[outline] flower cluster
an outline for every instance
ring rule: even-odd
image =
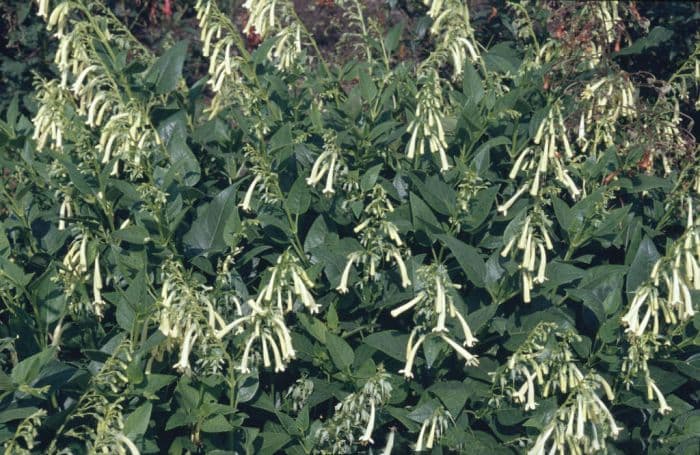
[[[580,338],[572,328],[558,328],[556,323],[540,322],[530,333],[527,339],[512,355],[504,366],[492,374],[494,387],[515,403],[524,404],[524,411],[533,411],[538,407],[537,396],[547,397],[559,393],[567,398],[545,427],[528,454],[535,455],[557,452],[588,453],[599,451],[605,447],[605,438],[616,437],[620,431],[611,412],[597,394],[597,390],[602,388],[609,401],[614,399],[612,388],[603,377],[594,371],[583,374],[576,364],[569,345]],[[497,394],[491,402],[500,405],[500,398]]]
[[[431,34],[437,38],[436,49],[431,57],[441,63],[447,60],[446,55],[451,59],[453,74],[455,79],[461,76],[466,61],[478,62],[481,58],[473,30],[470,24],[470,15],[468,5],[464,2],[457,0],[422,0],[429,7],[428,14],[433,20],[430,30]]]
[[[76,439],[83,442],[88,453],[109,453],[137,455],[140,453],[135,444],[124,433],[124,417],[122,404],[127,398],[118,395],[123,393],[129,381],[126,375],[127,369],[127,362],[131,362],[132,346],[129,340],[125,339],[116,346],[110,356],[92,378],[90,390],[81,397],[75,409],[70,415],[67,421],[58,431],[47,453],[57,453],[57,444],[65,438]],[[71,453],[68,449],[73,444],[68,444],[59,453]]]
[[[134,178],[143,174],[143,163],[162,147],[160,137],[151,123],[149,103],[131,95],[127,82],[116,78],[105,58],[92,43],[97,35],[105,45],[112,46],[107,53],[115,59],[114,52],[128,50],[133,59],[147,63],[152,61],[152,55],[137,41],[132,38],[129,31],[96,3],[92,3],[87,7],[80,3],[68,1],[62,2],[49,12],[49,3],[44,0],[39,0],[39,14],[48,18],[47,25],[50,30],[56,29],[59,42],[55,62],[61,74],[61,89],[69,89],[76,102],[77,114],[85,118],[85,124],[91,128],[100,128],[99,158],[103,164],[111,163],[113,157],[124,160]],[[54,145],[59,147],[67,133],[63,130],[67,123],[59,120],[61,113],[56,110],[56,100],[50,100],[46,96],[39,99],[45,101],[47,105],[41,105],[34,120],[36,131],[49,131],[36,133],[40,145],[45,144],[48,137],[53,138]],[[47,94],[57,94],[66,98],[68,93],[61,94],[50,84],[43,84]],[[112,173],[118,174],[118,161],[114,161]],[[90,20],[78,19],[81,14]],[[69,78],[74,80],[69,87]]]
[[[411,135],[407,148],[407,159],[413,159],[417,155],[424,155],[427,140],[428,150],[439,155],[441,171],[446,172],[450,167],[446,154],[447,148],[444,127],[444,103],[441,83],[437,70],[431,70],[422,76],[422,86],[417,95],[417,105],[413,120],[409,124],[406,131]]]
[[[211,348],[219,345],[219,337],[214,336],[221,327],[225,327],[226,323],[215,307],[210,296],[210,288],[200,284],[193,284],[185,275],[182,264],[174,260],[167,260],[162,267],[163,282],[158,306],[157,319],[159,323],[159,329],[167,338],[169,345],[178,345],[179,351],[178,362],[173,366],[178,372],[189,373],[193,370],[190,363],[191,354],[195,348],[201,359],[210,356],[216,356],[216,352]],[[215,366],[224,360],[219,358],[213,360]]]
[[[553,245],[548,232],[548,221],[540,209],[536,206],[522,221],[520,216],[515,218],[504,236],[505,245],[500,256],[519,255],[522,251],[522,258],[519,267],[521,273],[523,297],[523,301],[528,304],[531,300],[531,292],[535,284],[541,284],[546,280],[547,250],[553,250]],[[514,229],[510,230],[512,225]]]
[[[42,419],[48,414],[44,409],[39,409],[22,420],[15,431],[11,438],[5,441],[4,446],[4,453],[8,455],[30,455],[35,447],[38,430],[42,423]]]
[[[636,91],[635,86],[626,73],[619,73],[606,76],[588,83],[580,95],[580,101],[582,108],[577,129],[577,140],[582,152],[588,151],[595,153],[600,143],[607,148],[615,143],[615,134],[618,122],[622,119],[631,119],[637,116]]]
[[[694,218],[692,198],[688,198],[687,228],[683,235],[671,245],[666,255],[658,259],[653,265],[649,279],[638,287],[627,311],[621,320],[630,345],[628,355],[623,364],[623,371],[627,388],[632,382],[631,378],[640,372],[644,374],[649,399],[656,398],[659,403],[659,411],[663,413],[671,410],[661,392],[650,375],[647,363],[658,348],[659,340],[670,338],[675,330],[691,320],[696,313],[691,292],[700,290],[700,224]]]
[[[608,399],[612,401],[614,397],[608,384],[600,376],[593,374],[585,377],[580,380],[572,391],[564,404],[557,409],[556,413],[544,428],[527,455],[540,455],[556,453],[595,453],[606,449],[606,438],[616,438],[622,429],[617,424],[613,415],[597,393],[598,389],[602,387]]]
[[[555,323],[542,322],[533,329],[523,344],[512,354],[507,363],[492,375],[495,388],[508,396],[513,402],[524,404],[524,410],[534,410],[537,406],[537,387],[541,389],[540,393],[543,398],[554,394],[557,390],[563,394],[578,387],[584,378],[583,374],[576,365],[570,347],[570,343],[578,339],[578,335],[571,329],[558,329]],[[602,377],[595,375],[596,379],[609,391],[607,383]],[[500,399],[496,396],[494,400],[497,405]]]
[[[418,452],[432,449],[434,445],[446,431],[450,423],[453,419],[450,413],[442,406],[438,406],[429,417],[424,420],[419,433],[414,450]]]
[[[262,360],[265,367],[271,367],[273,359],[275,372],[284,371],[288,362],[296,356],[291,340],[291,335],[284,319],[285,314],[294,310],[295,297],[311,313],[317,313],[320,308],[309,290],[314,285],[293,253],[286,251],[278,257],[276,265],[269,269],[267,281],[255,300],[250,299],[243,306],[247,312],[241,312],[238,318],[215,331],[216,339],[221,339],[232,331],[236,334],[246,333],[247,337],[239,369],[245,373],[250,371],[251,359],[257,358],[253,351],[254,342],[259,341]]]
[[[636,291],[629,309],[621,320],[626,332],[632,337],[640,337],[650,328],[654,335],[660,334],[660,322],[662,318],[665,324],[672,326],[688,321],[695,315],[691,290],[695,291],[700,290],[700,223],[694,222],[692,199],[688,198],[688,207],[687,230],[671,247],[667,255],[658,259],[652,269],[649,281],[641,285]]]
[[[326,179],[323,194],[329,195],[335,193],[334,184],[339,174],[346,174],[348,169],[343,160],[340,148],[337,143],[337,135],[329,130],[323,133],[323,151],[317,158],[312,167],[310,175],[306,180],[308,185],[314,186],[322,180],[325,175]]]
[[[383,407],[391,397],[392,387],[389,381],[390,376],[379,367],[377,373],[368,379],[360,391],[350,394],[335,406],[335,412],[332,418],[324,425],[317,430],[316,435],[321,445],[330,447],[331,453],[351,453],[353,444],[357,442],[364,444],[373,444],[372,434],[374,429],[376,419],[377,409]],[[362,430],[361,436],[355,435]]]
[[[60,86],[59,82],[55,80],[38,80],[36,97],[38,102],[38,109],[34,119],[35,128],[32,138],[36,141],[38,150],[43,150],[49,144],[52,149],[62,151],[65,135],[72,137],[79,136],[71,131],[75,127],[68,112],[73,112],[77,109],[68,90]]]
[[[414,298],[391,311],[392,317],[397,317],[403,313],[415,307],[417,308],[414,313],[415,325],[410,334],[406,350],[406,362],[404,369],[399,372],[408,378],[413,377],[412,367],[419,348],[428,337],[437,336],[447,343],[452,349],[464,359],[467,365],[478,365],[478,357],[470,353],[448,335],[450,331],[446,325],[447,318],[453,319],[460,325],[464,340],[463,344],[468,347],[474,346],[478,340],[473,335],[468,323],[455,305],[450,289],[459,289],[460,286],[452,283],[444,266],[440,265],[421,266],[417,272],[417,281],[416,286],[418,293]]]
[[[580,190],[574,182],[565,167],[565,160],[570,160],[573,156],[572,148],[568,138],[568,134],[559,105],[555,103],[540,124],[533,140],[535,147],[526,147],[517,157],[508,177],[513,180],[521,173],[528,173],[528,179],[520,188],[511,199],[499,207],[499,211],[505,213],[508,209],[527,189],[532,197],[540,195],[549,171],[553,171],[556,179],[570,194],[574,198],[580,195]]]
[[[303,377],[296,380],[294,384],[291,385],[285,394],[285,399],[291,402],[291,408],[294,413],[301,411],[306,405],[314,389],[314,382],[306,377]]]
[[[87,453],[112,453],[122,455],[136,455],[140,454],[138,447],[124,433],[124,420],[122,404],[125,400],[124,396],[112,399],[98,393],[89,393],[81,400],[79,409],[70,417],[76,419],[82,418],[89,422],[70,429],[65,435],[69,437],[74,437],[84,440]]]
[[[272,59],[280,70],[287,70],[299,63],[302,56],[302,38],[308,35],[303,25],[296,16],[293,3],[287,0],[247,0],[242,6],[247,9],[249,16],[243,32],[247,34],[253,32],[259,35],[262,41],[274,33],[275,41],[267,56]]]
[[[336,289],[341,293],[345,293],[349,290],[348,286],[351,268],[356,264],[365,264],[365,280],[372,280],[377,278],[377,266],[382,260],[394,262],[399,269],[402,287],[408,287],[411,283],[405,263],[402,257],[402,249],[404,245],[396,225],[386,218],[395,209],[381,185],[376,184],[371,192],[371,199],[363,211],[368,215],[361,223],[354,228],[354,232],[359,235],[361,245],[365,248],[361,251],[348,254],[348,260],[342,273],[340,283]]]
[[[251,161],[252,165],[251,171],[253,178],[244,196],[243,201],[238,205],[245,211],[251,211],[254,192],[258,189],[262,194],[261,198],[263,202],[271,203],[275,203],[282,200],[282,193],[279,186],[279,177],[277,173],[273,171],[270,157],[264,152],[258,150],[250,144],[246,144],[246,156]]]
[[[272,360],[274,360],[274,372],[281,372],[286,369],[286,365],[290,360],[294,359],[296,354],[292,345],[290,332],[284,320],[284,312],[274,306],[264,306],[252,299],[246,302],[244,306],[250,309],[249,313],[241,316],[216,332],[216,338],[222,338],[232,331],[236,333],[246,333],[247,336],[239,368],[242,373],[249,373],[251,360],[257,363],[257,357],[252,350],[254,343],[259,340],[261,355],[264,367],[268,368],[272,366]]]
[[[436,39],[436,47],[426,60],[417,68],[417,77],[420,86],[417,96],[417,103],[414,116],[407,128],[410,138],[407,148],[407,158],[412,159],[417,155],[423,155],[426,149],[439,155],[441,172],[449,171],[450,165],[447,158],[447,145],[444,124],[446,106],[442,93],[443,88],[439,68],[451,60],[453,78],[457,79],[462,73],[466,61],[480,62],[481,58],[471,25],[468,7],[464,2],[455,0],[423,0],[429,7],[428,14],[433,20],[430,32]]]
[[[195,6],[201,32],[199,37],[203,43],[203,56],[209,58],[208,73],[210,77],[208,83],[215,95],[207,109],[211,119],[228,106],[234,104],[242,109],[246,115],[250,114],[257,104],[255,94],[245,82],[244,73],[241,69],[245,61],[243,57],[234,53],[236,51],[243,53],[245,49],[241,41],[239,32],[231,21],[217,6],[215,0],[198,0]]]
[[[106,303],[102,297],[102,291],[104,284],[100,264],[99,252],[95,251],[96,247],[85,231],[77,235],[71,243],[63,260],[62,265],[55,279],[63,284],[64,292],[69,302],[69,307],[74,314],[83,311],[87,311],[94,314],[99,318],[103,317]],[[82,290],[83,285],[91,278],[90,273],[92,269],[92,305],[87,305],[80,296],[78,291]]]

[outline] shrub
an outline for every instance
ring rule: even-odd
[[[96,0],[37,1],[38,11],[56,40],[55,73],[36,76],[36,111],[28,119],[13,101],[0,127],[3,171],[0,242],[0,440],[7,453],[157,453],[319,453],[435,451],[561,453],[693,451],[698,445],[698,292],[700,288],[700,230],[695,211],[700,184],[693,127],[700,77],[700,47],[675,46],[672,71],[656,71],[654,54],[674,40],[674,30],[650,23],[632,2],[506,2],[490,9],[450,0],[403,5],[412,21],[381,26],[359,1],[316,2],[345,12],[342,45],[356,49],[355,59],[322,50],[290,0],[247,0],[243,30],[214,0],[199,0],[194,7],[207,76],[189,84],[200,63],[188,57],[193,43],[178,41],[159,55],[140,42],[107,5]]]

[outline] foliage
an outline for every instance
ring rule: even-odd
[[[700,442],[697,386],[700,375],[700,226],[697,215],[700,174],[693,128],[699,103],[700,41],[676,45],[668,74],[656,70],[653,56],[679,36],[659,9],[647,19],[634,2],[507,2],[485,11],[459,0],[386,3],[412,13],[410,32],[402,22],[384,29],[358,1],[316,2],[344,11],[347,29],[340,43],[360,49],[355,59],[329,58],[291,0],[245,0],[246,23],[241,26],[215,0],[198,0],[190,13],[197,19],[199,42],[164,38],[165,48],[141,41],[116,10],[98,0],[39,0],[32,8],[45,21],[56,47],[52,70],[36,71],[33,114],[24,115],[17,96],[9,103],[0,126],[0,158],[4,176],[0,198],[0,439],[6,453],[323,453],[432,451],[562,453],[632,452],[693,453]],[[419,48],[412,60],[402,54],[405,47]]]

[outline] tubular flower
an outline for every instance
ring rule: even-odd
[[[103,287],[103,283],[101,275],[99,260],[99,252],[95,258],[94,262],[93,279],[93,284],[94,312],[98,319],[101,319],[104,313],[105,302],[102,298],[101,291]]]
[[[239,32],[228,16],[219,9],[215,0],[198,0],[195,6],[196,15],[201,32],[200,39],[203,43],[203,56],[209,58],[208,72],[210,77],[208,82],[214,95],[209,108],[204,112],[209,112],[211,119],[231,104],[239,107],[248,115],[258,107],[258,98],[246,82],[240,67],[244,64],[244,58],[234,53],[243,47]]]
[[[452,348],[459,355],[463,357],[468,365],[478,365],[478,359],[447,335],[449,331],[447,324],[448,318],[457,322],[462,331],[464,340],[463,344],[468,347],[474,346],[478,340],[473,335],[467,322],[456,306],[450,290],[461,288],[451,282],[444,266],[421,266],[417,272],[417,285],[418,291],[415,297],[391,311],[392,317],[397,317],[407,311],[414,309],[414,319],[416,323],[409,337],[406,350],[406,362],[404,368],[399,372],[408,378],[413,377],[412,368],[418,348],[432,332],[436,334]],[[427,333],[422,333],[431,327],[433,328]]]
[[[63,199],[59,211],[59,221],[58,230],[65,230],[66,226],[66,219],[73,217],[71,201],[71,197],[66,195]]]

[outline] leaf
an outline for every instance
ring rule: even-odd
[[[184,184],[188,186],[194,186],[200,180],[201,172],[199,163],[184,138],[179,134],[175,134],[167,144],[167,149],[170,155],[171,160],[173,164],[172,168],[176,175],[180,176]]]
[[[411,192],[409,196],[412,221],[414,230],[424,232],[429,235],[437,233],[443,232],[439,222],[428,205],[420,198],[415,193]]]
[[[498,309],[498,304],[492,303],[485,306],[466,315],[465,319],[468,321],[469,327],[475,335],[482,327],[483,327],[487,324],[496,313]]]
[[[484,287],[484,281],[486,274],[486,268],[483,260],[475,248],[462,242],[456,238],[446,235],[437,235],[436,237],[444,243],[448,247],[459,264],[467,277],[476,287]]]
[[[387,33],[384,38],[384,46],[388,54],[390,54],[397,49],[405,24],[402,20],[401,22],[393,26]]]
[[[464,219],[467,230],[472,230],[478,228],[487,220],[492,208],[499,190],[499,186],[495,185],[479,191],[469,205],[469,209]]]
[[[488,70],[493,71],[514,74],[516,74],[521,62],[516,50],[510,42],[501,42],[490,48],[488,52],[484,56],[484,61]]]
[[[125,418],[123,432],[129,439],[134,440],[146,433],[150,419],[153,406],[151,402],[146,402],[137,408]]]
[[[266,432],[261,433],[259,437],[262,438],[262,444],[260,448],[260,454],[273,454],[278,453],[279,450],[292,439],[289,435],[285,433],[281,433],[273,432],[266,431]]]
[[[214,416],[203,422],[200,428],[202,432],[209,433],[218,433],[227,432],[233,430],[234,428],[225,416],[220,414]]]
[[[223,251],[226,246],[223,237],[224,228],[233,211],[237,211],[236,204],[235,195],[239,182],[230,186],[216,195],[210,203],[206,205],[204,209],[195,220],[192,224],[191,228],[183,237],[183,242],[185,246],[187,255],[191,257],[197,255]]]
[[[149,237],[149,233],[143,226],[137,225],[129,225],[112,233],[112,238],[118,242],[125,242],[137,245],[144,245]]]
[[[408,340],[408,335],[392,330],[374,333],[364,338],[363,342],[368,345],[378,350],[399,361],[404,362],[405,360],[406,344]]]
[[[478,73],[472,64],[465,60],[462,90],[471,104],[476,105],[484,98],[484,90],[482,80]]]
[[[326,335],[326,345],[330,354],[331,359],[338,369],[342,371],[347,371],[354,360],[354,353],[352,347],[343,339],[329,332]]]
[[[11,374],[11,378],[14,383],[18,385],[30,385],[37,377],[42,369],[47,365],[49,361],[55,358],[56,350],[55,348],[48,348],[23,360],[13,367]]]
[[[377,180],[380,173],[384,166],[383,164],[378,164],[368,169],[362,176],[360,183],[360,187],[362,191],[367,191],[371,190],[374,186]]]
[[[329,228],[324,219],[324,215],[319,215],[311,225],[306,235],[304,242],[304,251],[308,253],[314,248],[324,245],[324,244],[329,233]]]
[[[629,46],[613,54],[613,56],[622,56],[639,54],[650,48],[655,47],[664,42],[669,40],[673,35],[673,31],[661,26],[655,26],[647,35],[639,39]]]
[[[247,402],[253,399],[258,390],[259,386],[259,382],[257,374],[258,373],[246,375],[238,379],[237,383],[238,391],[238,402],[243,403]]]
[[[458,381],[447,381],[443,382],[438,382],[428,388],[428,391],[436,395],[454,418],[456,418],[464,406],[467,400],[472,393],[466,384]]]
[[[646,235],[640,244],[636,254],[627,275],[626,290],[628,295],[632,295],[642,283],[648,280],[652,269],[655,263],[660,257],[660,255],[651,239],[650,240]]]
[[[303,176],[299,176],[290,189],[285,205],[288,210],[293,214],[298,215],[304,214],[309,209],[311,201],[311,194],[308,185]]]
[[[163,55],[158,58],[149,70],[145,79],[154,85],[156,94],[164,94],[172,91],[176,89],[181,77],[188,46],[188,41],[184,40],[175,44],[166,51]]]

